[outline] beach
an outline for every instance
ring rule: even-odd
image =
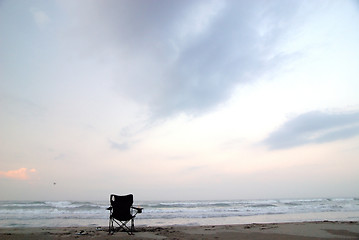
[[[93,240],[100,239],[131,239],[135,240],[144,239],[181,239],[185,240],[194,239],[252,239],[256,240],[263,239],[276,239],[280,240],[284,239],[295,240],[326,239],[359,239],[359,223],[356,221],[345,222],[337,221],[318,221],[314,222],[278,223],[272,223],[262,224],[256,223],[248,224],[226,225],[188,226],[177,226],[137,227],[136,231],[133,236],[123,232],[119,232],[109,235],[107,226],[99,227],[63,227],[59,228],[53,227],[29,228],[0,228],[0,239],[12,240],[25,239],[33,240],[38,239],[89,239]]]
[[[131,236],[124,232],[116,232],[112,235],[108,235],[108,225],[109,213],[106,209],[109,203],[105,201],[101,202],[57,201],[0,201],[0,239],[14,240],[19,239],[93,239],[185,239],[322,239],[359,239],[359,198],[347,198],[345,199],[317,199],[243,200],[201,201],[144,201],[136,203],[144,208],[143,213],[136,215],[135,226],[137,231]]]
[[[278,199],[244,200],[192,201],[138,201],[133,205],[143,207],[143,213],[136,215],[136,226],[141,227],[153,226],[157,227],[177,225],[194,226],[202,225],[204,226],[221,224],[223,225],[262,223],[304,222],[326,221],[339,221],[344,222],[359,221],[359,198],[327,199],[323,198],[321,199]],[[109,212],[106,208],[110,205],[108,201],[4,201],[0,201],[0,228],[26,228],[49,227],[94,227],[105,226],[108,224]]]

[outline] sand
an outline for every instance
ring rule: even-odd
[[[291,240],[332,239],[359,239],[359,222],[335,222],[326,221],[322,222],[279,223],[263,224],[228,225],[194,226],[178,226],[156,227],[137,227],[137,231],[131,236],[124,232],[115,232],[112,236],[107,233],[107,227],[88,227],[42,228],[0,228],[0,239],[7,239],[11,240],[20,239],[27,239],[31,240],[40,239],[77,239],[82,240],[119,239],[130,239],[135,240],[142,239],[146,240],[157,239],[181,239],[185,240],[194,239],[252,239],[257,240],[261,239],[282,240],[286,239]]]

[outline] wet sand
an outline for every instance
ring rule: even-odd
[[[335,222],[326,221],[322,222],[310,222],[288,223],[255,224],[233,225],[190,226],[145,227],[137,227],[136,231],[133,236],[123,232],[116,232],[111,235],[108,234],[107,227],[79,227],[49,228],[45,227],[39,228],[0,228],[0,239],[16,240],[25,239],[33,240],[40,239],[82,239],[86,240],[115,239],[130,239],[135,240],[142,239],[146,240],[157,239],[181,239],[185,240],[194,239],[244,239],[242,240],[251,239],[258,240],[262,239],[281,240],[287,239],[289,240],[334,239],[359,239],[359,222]]]

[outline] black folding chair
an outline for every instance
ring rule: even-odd
[[[120,196],[112,194],[111,196],[110,194],[110,202],[111,206],[106,210],[110,210],[109,229],[109,234],[113,234],[115,232],[114,223],[114,222],[118,224],[118,230],[122,229],[122,230],[127,232],[128,234],[133,235],[134,230],[135,232],[134,225],[134,218],[136,217],[137,213],[142,213],[143,208],[137,207],[132,206],[133,202],[133,195],[131,194],[123,196]],[[131,220],[131,225],[129,228],[127,225]]]

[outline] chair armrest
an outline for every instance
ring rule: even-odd
[[[138,214],[139,213],[142,213],[143,208],[131,206],[131,208],[136,210]]]
[[[106,208],[106,210],[112,210],[112,209],[111,205],[110,207]]]

